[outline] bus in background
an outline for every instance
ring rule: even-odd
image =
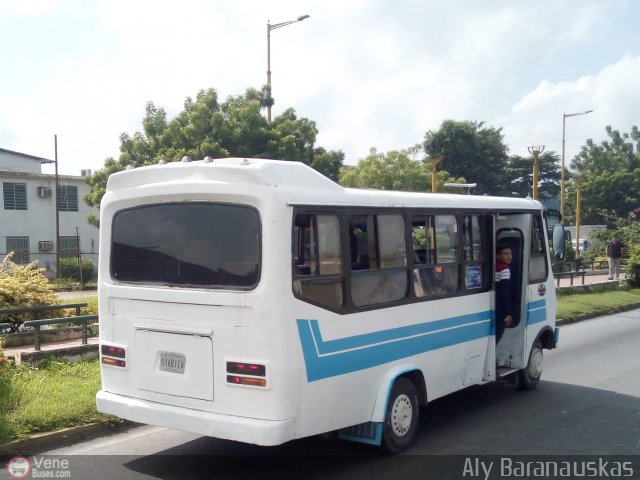
[[[368,443],[395,453],[409,447],[417,431],[420,406],[457,390],[507,377],[524,389],[534,389],[543,371],[543,350],[556,347],[556,301],[543,208],[531,199],[345,189],[302,163],[256,159],[209,159],[137,168],[110,176],[101,207],[101,247],[99,267],[99,297],[102,388],[97,395],[98,411],[123,418],[219,438],[272,446],[316,434],[336,432],[340,438]],[[512,248],[512,323],[496,346],[494,280],[496,242],[506,243]]]

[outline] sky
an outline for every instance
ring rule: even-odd
[[[317,146],[345,152],[345,164],[354,165],[375,147],[381,153],[421,144],[427,131],[437,130],[445,119],[478,121],[502,130],[510,154],[527,156],[527,146],[544,145],[546,151],[562,152],[563,113],[594,112],[566,119],[566,166],[590,137],[598,143],[606,139],[606,125],[627,133],[640,122],[640,10],[635,0],[577,0],[522,2],[502,0],[350,0],[336,3],[324,0],[92,0],[0,0],[0,148],[53,159],[56,134],[60,173],[80,176],[80,169],[100,170],[106,158],[119,156],[120,134],[141,131],[145,105],[150,101],[165,109],[170,119],[180,112],[187,97],[195,98],[200,89],[215,88],[221,100],[266,84],[267,56],[267,26],[309,15],[308,19],[271,31],[271,66],[274,116],[291,107],[300,116],[315,121],[318,129]]]

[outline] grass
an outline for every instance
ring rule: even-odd
[[[558,297],[558,307],[557,318],[560,319],[570,320],[585,315],[611,312],[624,307],[640,303],[640,289],[621,289],[617,290],[588,293],[579,293],[568,295],[562,295]]]
[[[10,368],[0,366],[0,444],[19,439],[27,438],[35,434],[107,419],[107,417],[98,413],[95,404],[95,396],[101,385],[99,365],[98,360],[70,365],[59,361],[48,360],[36,365],[22,365]]]
[[[59,288],[70,289],[74,287],[84,286],[85,287],[96,287],[97,283],[95,279],[81,283],[75,279],[65,278],[60,279],[53,279],[49,281],[51,288]]]

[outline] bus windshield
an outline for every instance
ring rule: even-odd
[[[182,287],[231,288],[252,288],[258,283],[260,272],[260,219],[256,209],[235,205],[191,202],[147,205],[117,212],[113,219],[110,267],[112,279],[121,282],[146,283]]]

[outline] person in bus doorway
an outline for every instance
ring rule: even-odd
[[[511,276],[510,265],[512,261],[512,251],[509,245],[503,244],[498,244],[496,251],[495,290],[496,297],[495,300],[496,322],[496,345],[500,340],[506,327],[511,325],[513,321],[512,316]]]
[[[608,259],[609,271],[609,275],[608,279],[613,280],[615,274],[615,279],[619,281],[620,267],[623,250],[623,245],[620,241],[620,237],[617,235],[613,235],[612,242],[607,245],[607,249],[606,251]]]

